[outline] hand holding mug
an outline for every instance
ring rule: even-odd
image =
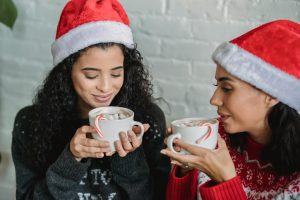
[[[205,173],[216,181],[221,182],[235,176],[236,175],[234,166],[225,143],[222,138],[218,138],[218,126],[219,124],[217,119],[189,118],[176,120],[171,123],[172,125],[173,134],[168,137],[167,141],[168,149],[162,150],[162,153],[167,155],[172,159],[172,163],[181,167],[181,173],[184,174],[191,168],[195,168]],[[176,151],[173,147],[174,146],[181,150]],[[218,149],[215,148],[218,142]]]
[[[95,129],[92,133],[93,138],[100,140],[105,140],[109,141],[109,145],[112,151],[105,154],[111,156],[116,150],[119,155],[123,157],[127,155],[127,153],[132,151],[136,149],[141,143],[144,132],[144,126],[140,122],[134,121],[134,112],[127,108],[110,106],[108,107],[102,107],[93,109],[89,113],[89,121],[91,126],[95,127]],[[136,134],[132,131],[135,126],[140,127],[136,133],[140,133]]]
[[[95,139],[87,138],[87,134],[95,131],[94,127],[88,126],[83,126],[80,128],[78,128],[70,143],[70,150],[71,152],[74,156],[77,161],[79,161],[83,158],[89,158],[87,157],[97,158],[101,158],[103,157],[105,152],[110,152],[111,150],[109,144],[109,142],[104,140],[100,141]]]
[[[203,172],[209,176],[213,180],[220,183],[228,180],[236,176],[236,173],[234,165],[225,142],[219,135],[218,140],[218,149],[209,149],[194,145],[186,143],[179,139],[174,142],[186,152],[189,152],[189,154],[184,154],[176,153],[168,149],[161,150],[161,153],[170,157],[174,161],[173,163],[181,167],[187,165],[198,170]]]
[[[134,151],[137,148],[142,144],[142,139],[138,137],[140,136],[142,129],[141,131],[140,127],[133,127],[133,131],[128,131],[128,132],[127,136],[124,131],[119,134],[121,139],[114,142],[115,148],[115,149],[121,158],[125,156],[130,152]],[[147,131],[149,128],[149,124],[144,124],[144,131]]]

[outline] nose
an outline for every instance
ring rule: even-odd
[[[223,105],[222,95],[218,88],[216,88],[216,89],[210,100],[210,104],[218,107]]]
[[[103,76],[98,82],[96,86],[97,90],[101,91],[103,93],[109,92],[111,87],[111,81],[109,77],[107,77]]]

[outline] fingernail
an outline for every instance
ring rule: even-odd
[[[166,154],[166,150],[161,150],[160,153],[165,154]]]
[[[102,154],[101,152],[98,156],[99,158],[103,158],[104,156],[103,152]]]
[[[125,137],[125,133],[123,132],[121,132],[120,135],[123,139]]]
[[[133,136],[133,132],[129,131],[128,130],[128,135],[131,136]]]

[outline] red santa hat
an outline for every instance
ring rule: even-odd
[[[212,57],[215,63],[225,68],[228,72],[246,82],[260,89],[298,111],[300,111],[300,24],[287,20],[277,20],[260,26],[228,42],[222,44],[217,48]]]
[[[122,44],[131,49],[134,48],[133,36],[129,24],[129,20],[127,15],[121,4],[116,0],[70,0],[64,8],[61,14],[56,33],[56,39],[52,46],[53,64],[55,66],[69,56],[74,53],[93,44],[102,43],[113,42]]]

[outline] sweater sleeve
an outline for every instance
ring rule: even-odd
[[[180,169],[176,166],[175,165],[170,175],[168,185],[167,184],[166,200],[183,200],[181,199],[188,200],[194,200],[196,199],[197,189],[197,182],[198,172],[197,170],[193,170],[189,172],[183,177],[180,178],[176,176],[177,170],[179,170]]]
[[[209,181],[202,185],[200,185],[199,189],[201,196],[203,200],[216,200],[220,199],[229,200],[245,200],[247,199],[240,179],[239,176],[237,176],[227,181],[222,183],[216,184],[212,181]]]
[[[117,154],[114,154],[111,159],[111,168],[113,172],[113,178],[114,182],[120,186],[125,193],[126,199],[136,200],[143,199],[150,199],[151,194],[150,179],[150,174],[148,165],[147,165],[144,153],[142,147],[138,147],[135,151],[128,153],[125,157],[121,157]]]
[[[45,200],[50,199],[74,199],[77,194],[72,192],[72,190],[80,181],[89,166],[89,162],[83,163],[77,162],[73,157],[67,146],[55,162],[43,173],[39,166],[33,165],[31,160],[35,158],[27,156],[24,143],[26,142],[28,133],[25,127],[28,127],[28,119],[24,108],[17,115],[15,121],[13,132],[12,145],[11,144],[12,155],[15,167],[16,177],[16,199],[41,199]]]

